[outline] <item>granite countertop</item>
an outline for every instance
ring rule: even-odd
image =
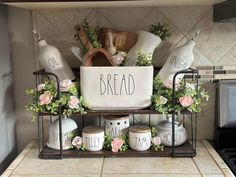
[[[149,177],[200,177],[234,177],[234,175],[209,143],[207,140],[197,141],[197,156],[193,158],[178,158],[164,157],[132,158],[72,158],[60,160],[46,160],[38,159],[38,151],[36,142],[31,142],[19,155],[2,175],[2,177],[45,177],[49,176],[54,177],[108,177]]]

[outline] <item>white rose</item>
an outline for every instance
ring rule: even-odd
[[[162,96],[159,97],[160,101],[160,105],[161,103],[162,105],[167,103],[167,98],[166,98]]]

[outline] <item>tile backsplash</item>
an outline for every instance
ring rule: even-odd
[[[98,9],[79,9],[57,10],[36,10],[32,12],[33,22],[33,27],[39,31],[42,37],[47,40],[47,42],[54,45],[59,48],[63,55],[72,67],[77,67],[81,65],[80,61],[77,60],[70,51],[70,47],[74,45],[78,45],[78,42],[74,40],[74,26],[86,18],[92,26],[107,27],[125,31],[148,30],[151,24],[155,24],[159,22],[163,22],[167,24],[172,35],[166,42],[162,42],[160,46],[155,51],[153,58],[154,65],[159,66],[163,65],[167,56],[173,48],[182,44],[192,37],[196,29],[200,29],[200,33],[196,39],[196,45],[194,49],[194,61],[193,66],[215,66],[219,65],[223,66],[232,65],[236,65],[236,24],[221,24],[213,23],[213,12],[212,7],[208,6],[188,6],[186,7],[170,7],[148,8],[120,8]],[[213,138],[215,110],[215,84],[211,83],[208,83],[203,85],[210,94],[210,100],[208,104],[199,115],[198,138],[200,139]]]

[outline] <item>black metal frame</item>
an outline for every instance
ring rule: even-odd
[[[125,155],[123,151],[121,154],[117,154],[106,152],[107,151],[97,153],[91,152],[77,152],[73,154],[63,153],[62,142],[62,127],[61,123],[62,119],[61,106],[60,106],[58,111],[59,123],[59,128],[60,150],[51,150],[45,145],[44,128],[44,122],[45,116],[50,116],[50,122],[52,115],[43,113],[39,113],[37,116],[38,126],[38,140],[39,154],[39,158],[46,159],[61,159],[65,157],[81,157],[79,156],[86,157],[127,157],[136,156],[134,157],[140,156],[147,157],[160,156],[183,157],[194,157],[196,154],[197,125],[197,113],[184,112],[183,115],[185,118],[185,113],[190,114],[191,118],[190,117],[191,135],[191,141],[189,146],[187,145],[189,151],[183,152],[183,150],[178,151],[181,147],[175,147],[175,119],[176,113],[175,109],[172,113],[172,147],[168,148],[168,153],[162,152],[164,153],[160,153],[153,151],[148,151],[145,153],[136,152],[131,150],[129,150]],[[99,117],[99,124],[101,125],[101,115],[127,114],[131,114],[133,118],[133,126],[135,123],[134,118],[134,114],[149,114],[149,121],[148,125],[150,126],[151,119],[150,114],[160,114],[154,110],[148,109],[144,110],[137,110],[109,111],[103,110],[105,111],[97,111],[87,110],[87,115],[98,115]],[[180,71],[175,74],[173,80],[173,95],[172,102],[174,106],[176,99],[175,101],[176,92],[175,88],[176,84],[176,79],[179,74],[191,74],[192,80],[196,81],[197,85],[196,90],[198,87],[198,80],[199,76],[198,74],[198,70],[193,69],[189,68],[190,69]],[[46,75],[49,79],[49,76],[55,77],[57,85],[57,97],[59,98],[61,93],[59,87],[59,79],[57,75],[40,70],[33,73],[36,78],[36,87],[42,81],[42,77]],[[82,127],[84,127],[84,118],[86,115],[80,115],[82,118]],[[185,78],[184,80],[185,84],[186,82]]]

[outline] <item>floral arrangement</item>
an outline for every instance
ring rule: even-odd
[[[129,140],[127,136],[123,135],[120,135],[122,136],[117,138],[111,139],[113,138],[109,135],[106,135],[105,138],[104,144],[103,148],[108,150],[112,150],[112,152],[125,151],[129,148]]]
[[[78,136],[75,136],[72,141],[72,143],[73,147],[77,149],[78,150],[86,151],[85,150],[85,145],[83,143],[82,137]]]
[[[157,129],[155,127],[151,127],[151,137],[152,135],[151,143],[152,141],[151,149],[155,151],[160,151],[158,150],[163,151],[164,149],[164,147],[161,143],[161,139],[158,135],[157,137]]]
[[[150,27],[150,32],[154,34],[155,35],[160,37],[162,41],[165,41],[169,36],[170,38],[171,34],[168,29],[168,27],[167,29],[168,25],[164,23],[163,24],[159,23],[157,25],[153,25],[153,23]]]
[[[154,109],[159,112],[165,114],[171,113],[175,108],[176,114],[181,114],[182,111],[186,111],[187,110],[193,113],[196,113],[201,111],[201,107],[207,103],[209,97],[202,87],[194,88],[196,87],[192,84],[188,83],[184,83],[183,81],[176,83],[175,87],[176,95],[175,99],[176,101],[174,107],[173,106],[172,102],[173,88],[172,81],[168,81],[163,83],[160,78],[158,74],[154,79],[154,94],[152,97],[152,101]]]
[[[102,46],[100,41],[98,39],[97,30],[91,27],[88,22],[87,19],[84,19],[81,24],[81,25],[87,36],[91,44],[94,48],[101,48],[101,46]],[[75,26],[75,30],[76,32],[74,36],[74,37],[76,40],[80,40],[78,33],[79,30],[80,32],[80,26],[76,25],[78,26]]]
[[[143,53],[142,53],[140,49],[139,49],[137,53],[137,64],[135,65],[140,66],[151,66],[152,64],[152,58],[151,54]]]
[[[55,82],[53,81],[46,81],[41,84],[38,85],[36,89],[30,89],[26,90],[26,92],[30,97],[31,95],[31,100],[26,106],[26,110],[33,112],[33,119],[35,119],[37,113],[42,112],[48,112],[52,114],[58,114],[59,107],[61,106],[61,108],[63,115],[68,117],[69,116],[74,113],[80,112],[82,114],[87,113],[83,110],[88,107],[88,105],[81,95],[79,98],[79,96],[78,89],[74,83],[70,80],[64,80],[60,82],[60,97],[58,97],[57,92],[57,86]]]

